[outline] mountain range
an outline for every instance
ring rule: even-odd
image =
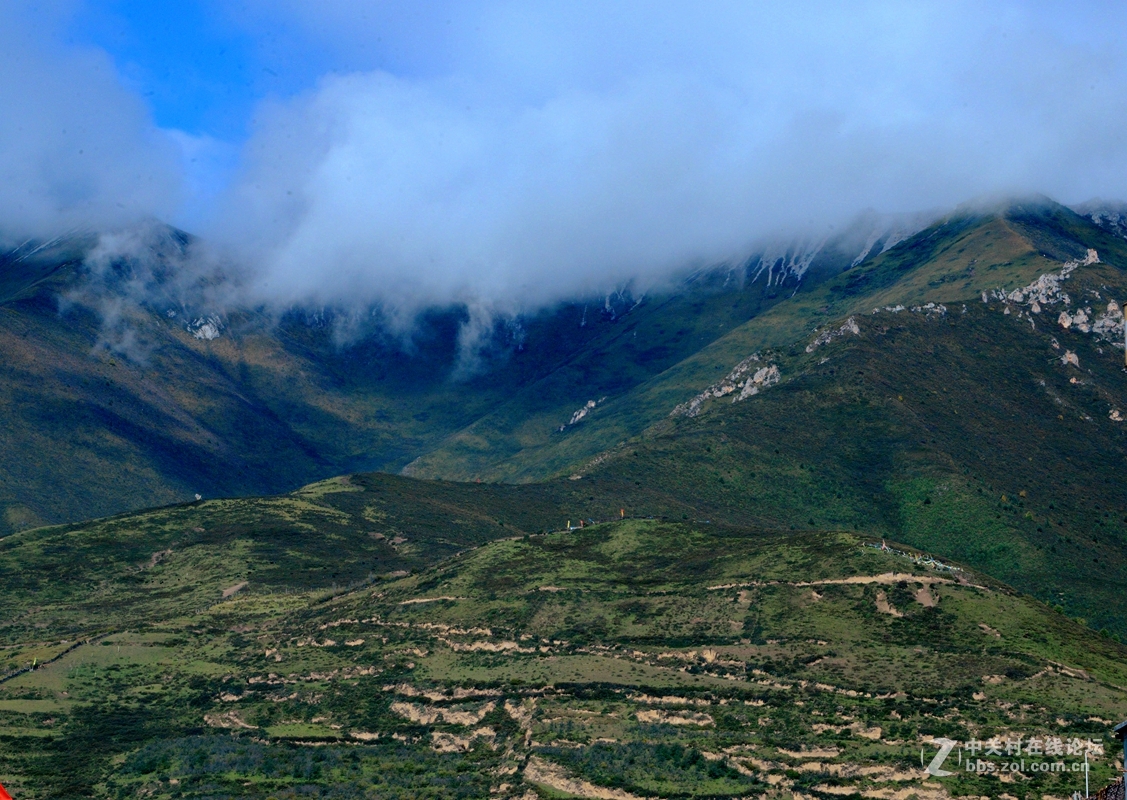
[[[737,268],[703,270],[636,296],[627,286],[603,296],[485,323],[486,330],[465,341],[472,311],[461,306],[422,313],[406,332],[396,330],[381,309],[255,308],[229,300],[231,281],[221,274],[196,274],[187,268],[192,237],[155,223],[108,247],[89,234],[24,245],[0,257],[0,331],[4,352],[5,429],[0,444],[3,461],[3,529],[69,521],[203,496],[221,496],[288,491],[315,479],[364,469],[434,473],[422,464],[505,419],[505,441],[489,438],[490,465],[514,453],[514,429],[533,425],[538,449],[591,398],[621,398],[805,285],[815,283],[879,252],[919,225],[919,220],[866,216],[837,236],[773,246]],[[491,478],[497,469],[473,462],[450,472],[460,478]],[[520,470],[522,477],[545,477],[554,467],[546,464]]]
[[[1110,781],[1116,767],[1109,723],[1127,716],[1125,615],[1127,406],[1123,304],[1127,299],[1127,238],[1115,203],[1068,208],[1041,197],[923,217],[865,217],[828,236],[765,246],[745,260],[477,326],[471,308],[432,309],[405,332],[381,309],[273,309],[238,303],[235,279],[189,269],[193,238],[154,223],[121,250],[83,233],[14,249],[0,263],[3,431],[0,645],[0,774],[28,796],[477,797],[1064,797],[1076,789],[1075,774],[929,774],[920,759],[937,736],[966,745],[995,735],[1061,741],[1083,741],[1097,781]]]

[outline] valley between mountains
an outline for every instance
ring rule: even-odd
[[[167,230],[151,234],[149,261],[119,261],[95,275],[79,238],[7,255],[3,264],[4,526],[0,555],[0,779],[17,797],[494,798],[1065,798],[1082,787],[1085,757],[1093,789],[1112,782],[1124,766],[1110,726],[1127,717],[1127,493],[1127,372],[1124,359],[1127,242],[1105,216],[1036,198],[993,210],[965,208],[919,229],[864,225],[818,243],[758,254],[744,265],[699,271],[673,287],[622,292],[499,323],[470,351],[457,344],[467,310],[439,310],[424,319],[410,348],[368,320],[346,333],[341,312],[294,310],[279,320],[256,308],[212,313],[173,270],[191,239]],[[1005,754],[1062,768],[967,769]],[[939,738],[955,742],[943,776],[927,771]]]

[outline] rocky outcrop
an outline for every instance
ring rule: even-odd
[[[1124,318],[1123,310],[1116,301],[1112,300],[1107,303],[1105,311],[1096,317],[1092,325],[1092,332],[1098,337],[1109,340],[1118,340],[1122,337]]]
[[[209,341],[216,339],[220,336],[224,326],[219,318],[215,316],[199,317],[187,324],[186,329],[193,337],[200,340]]]
[[[1074,329],[1082,333],[1093,334],[1099,339],[1113,341],[1118,344],[1122,338],[1124,316],[1118,303],[1113,300],[1108,303],[1104,312],[1096,316],[1091,307],[1079,308],[1073,314],[1067,311],[1061,311],[1057,320],[1058,324],[1065,329]]]
[[[1032,325],[1034,315],[1040,315],[1051,306],[1059,304],[1065,307],[1056,315],[1056,322],[1062,329],[1092,335],[1101,340],[1110,342],[1117,346],[1122,346],[1124,331],[1124,313],[1119,303],[1114,300],[1108,301],[1103,311],[1096,311],[1089,305],[1072,309],[1073,299],[1062,287],[1063,281],[1067,280],[1077,268],[1100,263],[1097,251],[1089,248],[1083,260],[1073,260],[1066,262],[1058,273],[1044,274],[1027,286],[1008,292],[1002,289],[982,293],[982,302],[1001,301],[1004,305],[1003,313],[1010,314],[1012,306],[1017,308],[1019,318],[1028,314]],[[1076,363],[1067,357],[1061,359],[1063,363]],[[1093,292],[1097,300],[1100,294]]]
[[[773,364],[766,367],[761,368],[755,372],[755,374],[744,382],[739,395],[733,402],[743,400],[758,393],[761,389],[778,383],[781,378],[781,374],[777,366]]]
[[[944,316],[949,312],[945,304],[930,302],[925,304],[911,307],[910,309],[901,304],[874,308],[871,313],[874,315],[882,312],[891,313],[899,313],[905,311],[909,311],[913,313],[922,314],[928,317],[934,316]],[[807,352],[811,352],[813,348],[817,346],[817,341],[807,348]],[[966,313],[965,305],[962,313]],[[859,333],[859,330],[851,332]]]
[[[737,364],[730,374],[721,381],[712,385],[692,399],[675,407],[669,416],[694,417],[699,415],[705,402],[711,399],[716,399],[739,392],[732,402],[738,402],[759,393],[762,389],[778,383],[782,376],[776,364],[755,368],[760,359],[759,354],[753,354]]]
[[[570,421],[559,427],[557,431],[562,432],[569,427],[574,425],[581,421],[601,403],[608,399],[604,396],[598,400],[590,400],[582,407],[573,413]]]
[[[1042,307],[1059,303],[1069,305],[1072,301],[1061,285],[1077,268],[1099,262],[1098,253],[1090,248],[1084,260],[1073,260],[1066,262],[1058,273],[1045,273],[1028,285],[1008,292],[1002,288],[982,292],[982,302],[987,303],[994,300],[1018,304],[1029,304],[1033,313],[1040,313]]]
[[[859,335],[860,329],[854,317],[850,317],[840,328],[828,330],[821,333],[805,348],[807,353],[811,353],[818,347],[827,344],[836,338],[839,338],[848,334]]]
[[[1065,280],[1079,267],[1099,263],[1098,252],[1093,249],[1088,249],[1084,260],[1070,260],[1063,265],[1059,273],[1044,274],[1027,286],[1009,292],[999,289],[982,293],[983,303],[987,302],[991,299],[1007,301],[1018,304],[1027,304],[1039,306],[1032,312],[1040,314],[1040,307],[1062,302],[1066,305],[1070,304],[1070,298],[1061,287],[1061,282]]]

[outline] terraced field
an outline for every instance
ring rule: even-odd
[[[387,577],[339,596],[247,589],[199,612],[154,619],[73,650],[54,663],[0,684],[1,774],[15,776],[23,797],[92,793],[114,796],[646,797],[791,796],[946,797],[960,795],[1065,796],[1077,787],[1076,752],[1047,760],[1068,764],[1066,772],[966,773],[967,742],[1020,737],[1087,750],[1096,784],[1112,776],[1115,751],[1107,723],[1127,715],[1127,650],[1005,586],[968,570],[844,531],[796,533],[629,520],[571,531],[530,535],[493,542],[402,578]],[[941,736],[961,743],[953,775],[939,779],[923,771]]]

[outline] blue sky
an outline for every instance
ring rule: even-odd
[[[175,3],[126,0],[119,2],[90,3],[80,9],[69,22],[64,35],[69,42],[103,48],[113,60],[125,84],[137,91],[151,108],[157,126],[233,140],[245,136],[247,121],[254,105],[269,84],[252,37],[217,18],[210,5],[188,0]]]
[[[324,52],[295,31],[277,21],[250,29],[225,10],[224,4],[197,0],[146,2],[142,0],[120,0],[116,2],[91,2],[81,5],[67,23],[63,35],[69,42],[101,48],[112,58],[124,82],[142,96],[151,109],[157,125],[236,142],[246,137],[256,103],[268,95],[288,96],[315,85],[318,76],[335,68]]]
[[[405,4],[403,10],[382,2],[308,4],[305,8],[202,0],[147,2],[140,0],[92,0],[76,5],[59,35],[69,43],[99,47],[112,58],[124,82],[146,99],[157,125],[234,142],[247,137],[257,103],[268,97],[288,97],[314,87],[322,76],[361,71],[383,70],[402,76],[430,76],[450,68],[448,30],[460,12],[432,2]]]
[[[20,112],[0,116],[0,239],[47,234],[77,226],[109,231],[154,216],[194,230],[249,270],[259,291],[280,301],[401,298],[406,305],[474,298],[484,304],[531,305],[624,280],[659,277],[689,265],[737,258],[765,238],[797,234],[819,236],[866,208],[895,213],[947,208],[978,196],[1042,192],[1066,202],[1127,196],[1127,13],[1121,4],[1022,2],[732,2],[727,0],[540,3],[353,0],[186,0],[177,3],[128,0],[0,0],[0,104]]]

